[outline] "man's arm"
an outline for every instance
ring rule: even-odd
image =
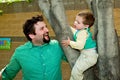
[[[6,67],[6,65],[0,72],[0,80],[2,80],[2,73]]]

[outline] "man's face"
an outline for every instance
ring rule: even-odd
[[[50,42],[49,31],[46,24],[43,22],[39,22],[41,21],[38,22],[34,25],[35,29],[35,33],[37,34],[35,34],[33,39],[32,40],[36,43],[40,44],[49,43]]]

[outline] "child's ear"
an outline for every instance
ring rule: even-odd
[[[34,38],[34,34],[29,34],[29,36],[32,40]]]
[[[85,25],[87,29],[89,26],[89,25]]]

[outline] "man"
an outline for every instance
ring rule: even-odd
[[[62,59],[65,59],[65,57],[61,48],[59,44],[56,40],[50,40],[49,33],[47,26],[44,21],[42,16],[36,16],[38,17],[34,17],[26,21],[23,27],[23,31],[26,37],[29,41],[22,45],[17,48],[16,49],[13,55],[10,60],[9,64],[6,66],[1,75],[2,80],[12,80],[21,69],[22,71],[22,80],[62,80],[61,67]]]

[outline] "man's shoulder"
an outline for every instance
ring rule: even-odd
[[[53,46],[59,46],[59,42],[57,40],[53,39],[54,40],[51,40],[49,44]]]
[[[58,43],[58,41],[54,39],[49,42],[51,43]]]
[[[29,49],[31,46],[32,45],[31,42],[27,41],[29,42],[24,43],[24,44],[17,47],[16,50]]]

